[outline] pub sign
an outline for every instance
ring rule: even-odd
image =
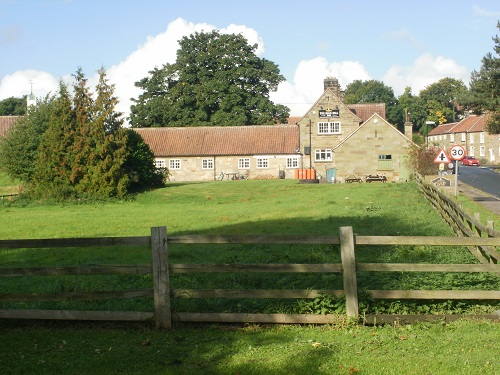
[[[320,109],[319,112],[319,118],[339,118],[339,109]]]

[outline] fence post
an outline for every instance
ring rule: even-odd
[[[171,323],[170,289],[169,280],[168,252],[166,227],[151,227],[152,263],[154,291],[154,313],[157,329],[171,329]]]
[[[341,256],[343,272],[344,290],[346,298],[346,306],[347,316],[351,318],[358,318],[359,313],[358,308],[357,283],[354,244],[354,239],[352,227],[340,227],[340,236]]]

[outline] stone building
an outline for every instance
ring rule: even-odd
[[[467,155],[473,156],[479,159],[483,162],[496,164],[500,163],[500,134],[491,134],[486,131],[486,123],[489,115],[471,115],[457,122],[439,125],[430,131],[426,141],[429,146],[434,146],[448,150],[455,144],[462,145],[465,149]]]
[[[372,174],[384,174],[389,181],[408,180],[409,172],[404,162],[408,147],[412,144],[411,137],[411,126],[405,126],[408,132],[406,136],[385,120],[385,103],[346,105],[343,101],[343,94],[337,80],[333,78],[327,78],[324,82],[324,93],[302,118],[297,123],[300,128],[300,145],[303,158],[303,165],[315,169],[320,176],[333,176],[337,181],[341,181],[350,176],[362,177]]]
[[[170,179],[174,181],[208,181],[223,177],[227,179],[241,175],[247,178],[293,178],[295,169],[300,166],[299,143],[299,128],[295,125],[280,125],[262,126],[207,127],[189,127],[139,128],[135,129],[150,147],[154,153],[157,167],[167,167],[171,175]]]
[[[324,82],[324,93],[304,116],[295,118],[286,125],[266,125],[227,127],[135,128],[153,150],[158,167],[167,167],[171,174],[171,179],[177,181],[205,181],[217,179],[223,174],[229,177],[236,173],[249,178],[271,177],[278,178],[297,178],[296,169],[314,169],[318,179],[333,179],[340,182],[353,175],[361,178],[371,174],[384,175],[388,181],[406,181],[409,174],[404,162],[407,147],[411,144],[411,124],[406,127],[410,132],[405,136],[385,120],[385,103],[345,105],[343,101],[344,95],[336,78],[328,77]]]

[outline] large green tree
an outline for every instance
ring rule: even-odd
[[[21,116],[26,114],[27,104],[27,99],[25,95],[23,98],[19,98],[11,97],[0,101],[0,116]]]
[[[428,120],[436,122],[436,124],[455,122],[458,116],[462,116],[463,112],[461,107],[457,105],[457,101],[465,95],[467,91],[467,88],[462,80],[447,77],[429,85],[419,93],[420,98],[426,103],[428,110]]]
[[[479,71],[473,71],[471,75],[469,95],[465,104],[477,114],[487,111],[490,115],[487,125],[488,131],[495,134],[500,134],[500,39],[497,35],[491,39],[494,41],[494,55],[490,52],[485,55],[482,60],[482,65]],[[500,29],[500,20],[497,24],[497,28]]]
[[[55,198],[59,200],[63,200],[75,196],[76,194],[72,175],[74,167],[74,156],[75,150],[73,146],[77,129],[75,112],[72,107],[72,100],[66,84],[61,81],[59,87],[59,92],[54,102],[49,121],[49,126],[43,135],[38,150],[38,154],[34,161],[35,165],[33,176],[28,185],[29,191],[32,196],[40,198]]]
[[[38,156],[38,149],[43,135],[48,128],[50,123],[51,113],[53,112],[55,103],[55,96],[47,96],[43,99],[38,101],[37,106],[31,106],[27,115],[19,118],[15,125],[11,128],[4,138],[0,143],[0,169],[2,169],[10,176],[25,182],[31,181],[35,168],[35,162]]]
[[[347,104],[368,103],[386,103],[386,117],[389,122],[401,128],[404,122],[404,115],[402,110],[398,105],[398,101],[394,94],[393,89],[387,86],[382,82],[374,80],[369,80],[365,81],[359,80],[355,80],[346,87],[345,94],[345,101]]]
[[[418,95],[413,95],[411,87],[406,87],[404,92],[398,99],[399,106],[405,115],[405,122],[407,115],[408,120],[412,122],[414,131],[413,136],[413,141],[417,143],[422,143],[423,139],[417,132],[421,131],[427,119],[428,112],[427,108],[423,102]]]
[[[122,197],[127,193],[128,177],[123,167],[129,152],[127,148],[126,130],[122,128],[121,114],[114,109],[118,101],[114,94],[114,85],[110,85],[107,79],[105,70],[101,68],[99,72],[99,81],[96,87],[97,100],[86,102],[88,109],[84,111],[83,126],[81,130],[83,152],[80,164],[83,171],[83,175],[77,186],[80,194],[94,197],[108,197],[113,196]]]
[[[271,61],[258,57],[255,53],[257,45],[249,45],[247,40],[241,35],[223,34],[216,30],[208,33],[203,32],[184,37],[179,41],[180,45],[175,63],[164,65],[149,72],[149,76],[137,82],[136,86],[143,90],[131,107],[130,123],[135,127],[190,126],[212,125],[225,126],[263,124],[271,124],[277,122],[284,122],[289,115],[289,109],[282,105],[276,105],[269,98],[270,92],[275,91],[284,78],[280,73],[277,65]]]

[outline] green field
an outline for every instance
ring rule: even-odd
[[[151,324],[48,323],[0,321],[0,373],[57,373],[80,374],[88,373],[249,374],[442,374],[495,374],[500,366],[496,341],[500,334],[499,325],[485,322],[464,322],[407,326],[364,327],[347,324],[332,326],[187,325],[177,323],[171,332],[156,332]],[[352,226],[357,235],[416,235],[453,236],[452,232],[420,194],[415,184],[303,184],[290,180],[270,181],[223,181],[204,183],[172,184],[165,188],[139,195],[127,201],[97,202],[77,202],[63,205],[21,201],[0,204],[0,239],[83,237],[148,235],[152,226],[167,226],[168,234],[338,234],[339,226]],[[336,246],[316,245],[307,247],[292,245],[273,246],[253,245],[201,246],[171,245],[170,261],[181,263],[260,263],[319,263],[340,261]],[[132,263],[145,263],[150,261],[149,249],[131,247],[120,249],[38,249],[0,250],[0,265],[8,267]],[[360,287],[384,289],[499,289],[499,277],[495,275],[372,274],[359,275]],[[69,277],[67,281],[52,277],[34,279],[10,278],[1,282],[0,293],[105,290],[118,287],[135,289],[152,285],[149,276]],[[278,275],[257,278],[252,275],[229,276],[174,277],[175,287],[272,288],[342,288],[340,275],[295,277]],[[357,256],[360,261],[442,263],[466,263],[475,261],[465,248],[414,246],[400,248],[361,247]],[[340,303],[326,300],[313,303],[290,301],[258,302],[250,300],[234,301],[185,301],[172,304],[177,311],[292,312],[317,312],[321,307],[338,308]],[[437,302],[433,304],[371,304],[372,312],[426,312],[428,308],[436,312],[475,312],[490,311],[498,306]],[[96,302],[86,306],[90,309],[151,310],[151,301]],[[5,305],[0,308],[79,308],[78,303],[68,301],[63,303],[40,303],[34,306]]]

